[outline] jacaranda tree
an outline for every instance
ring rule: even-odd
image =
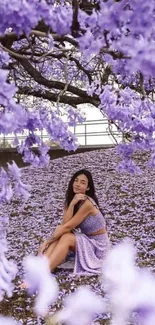
[[[1,68],[0,75],[1,80],[0,97],[1,112],[0,127],[0,132],[4,134],[13,133],[15,137],[15,143],[18,147],[19,152],[24,153],[24,161],[41,166],[48,162],[48,148],[36,134],[36,130],[46,129],[50,137],[55,141],[59,142],[62,147],[68,150],[74,150],[78,147],[76,139],[68,129],[68,126],[84,120],[78,108],[79,104],[89,104],[91,110],[94,106],[99,108],[108,119],[110,124],[115,124],[119,131],[123,132],[126,144],[120,145],[118,149],[123,158],[122,168],[134,169],[134,163],[129,159],[136,149],[151,149],[152,153],[150,163],[154,166],[154,131],[155,127],[154,123],[155,111],[154,99],[155,71],[155,29],[154,24],[155,8],[154,1],[131,0],[113,1],[77,1],[27,0],[21,1],[17,0],[9,1],[1,1],[0,8],[0,64]],[[16,135],[24,131],[28,131],[28,138],[20,146]],[[34,155],[30,149],[33,144],[39,145],[40,157]],[[62,114],[66,114],[68,118],[68,124],[62,121]]]
[[[25,162],[29,162],[35,166],[43,166],[49,162],[48,152],[49,148],[36,133],[45,129],[53,141],[59,142],[61,146],[67,150],[75,150],[77,146],[77,140],[68,128],[84,120],[79,108],[79,104],[87,104],[90,108],[97,107],[107,117],[110,126],[114,124],[123,135],[124,142],[118,146],[118,150],[122,157],[121,169],[136,170],[136,166],[131,159],[133,154],[137,150],[151,150],[150,166],[155,166],[155,109],[154,98],[155,76],[155,5],[154,0],[89,0],[58,0],[0,0],[0,133],[6,135],[12,133],[14,137],[14,142],[19,152],[23,154]],[[28,198],[28,187],[20,181],[21,174],[15,163],[8,165],[8,170],[1,169],[1,182],[0,202],[11,200],[13,193],[10,179],[14,178],[15,190]],[[5,291],[10,297],[12,291],[11,282],[17,271],[15,267],[9,263],[5,257],[6,246],[1,237],[3,226],[0,222],[0,238],[1,242],[0,259],[1,263],[0,280],[0,298],[2,299]],[[22,132],[27,133],[26,140],[20,143],[18,137]],[[31,149],[33,145],[37,145],[39,154],[35,155]],[[28,264],[28,270],[32,269],[36,278],[31,260]],[[151,325],[155,322],[146,320],[143,324]],[[62,115],[66,115],[67,122],[63,122]],[[123,290],[122,301],[126,301]],[[55,298],[48,296],[48,302]],[[127,310],[133,310],[132,303]],[[139,277],[136,272],[135,283]],[[39,279],[34,283],[39,286]],[[153,311],[150,317],[155,317]],[[150,281],[150,287],[154,288]],[[121,318],[120,324],[124,324]],[[116,315],[118,320],[120,315]]]

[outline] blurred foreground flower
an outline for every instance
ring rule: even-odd
[[[90,288],[85,286],[80,286],[74,293],[69,295],[65,300],[64,304],[64,308],[55,314],[51,319],[51,324],[55,322],[56,323],[64,323],[70,325],[85,325],[90,324],[95,314],[103,313],[106,311],[106,307],[102,297],[99,296],[94,293]],[[53,322],[52,320],[53,317]]]
[[[135,266],[136,251],[132,243],[128,239],[119,244],[114,247],[109,253],[103,265],[103,281],[106,284],[105,289],[108,292],[110,299],[112,314],[113,314],[112,321],[115,325],[126,325],[132,312],[137,312],[139,320],[143,321],[139,324],[148,325],[153,325],[155,318],[155,279],[152,274],[148,270],[139,268]]]
[[[5,239],[1,239],[0,242],[0,301],[2,301],[5,293],[6,293],[9,298],[10,296],[11,298],[14,287],[12,281],[15,277],[17,273],[17,268],[14,262],[7,259],[5,255],[5,254],[7,250],[7,244]]]
[[[18,323],[11,318],[9,317],[5,317],[0,315],[0,325],[18,325]]]
[[[127,325],[132,312],[136,313],[138,322],[139,325],[155,325],[155,278],[148,270],[139,268],[135,266],[136,251],[131,241],[126,240],[111,249],[106,258],[103,264],[103,281],[105,286],[105,290],[110,298],[110,309],[112,313],[112,318],[111,323],[117,325]],[[102,297],[95,294],[89,287],[83,286],[79,287],[76,291],[65,298],[64,304],[64,308],[54,314],[52,317],[47,314],[48,306],[55,302],[58,296],[58,285],[54,277],[51,275],[47,258],[44,256],[28,256],[25,260],[24,264],[26,273],[25,279],[28,284],[28,290],[30,294],[38,293],[35,303],[35,314],[46,317],[46,323],[52,325],[64,323],[70,325],[88,325],[92,323],[94,316],[109,312],[109,304]],[[11,282],[10,280],[15,273],[14,270],[4,257],[4,249],[0,256],[1,265],[0,274],[0,289],[4,286],[0,293],[2,297],[4,292],[8,290],[7,295],[9,292]],[[17,324],[14,320],[0,316],[0,324],[13,325]]]
[[[41,316],[45,316],[48,310],[48,306],[52,304],[56,301],[58,295],[59,289],[58,285],[53,275],[51,274],[49,266],[48,259],[44,256],[28,256],[27,258],[26,256],[24,263],[25,275],[25,279],[28,284],[28,292],[31,294],[38,293],[37,297],[35,301],[35,305],[34,309],[36,314]]]

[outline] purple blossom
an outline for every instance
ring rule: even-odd
[[[85,55],[87,55],[87,58],[91,56],[92,54],[94,55],[99,53],[101,48],[104,44],[104,39],[101,37],[96,39],[93,34],[91,30],[89,29],[88,28],[84,36],[81,36],[78,41],[79,41],[79,44],[80,50],[85,52]]]
[[[99,107],[110,123],[114,123],[119,131],[130,135],[135,153],[140,147],[153,149],[155,125],[154,120],[154,103],[147,91],[154,90],[154,73],[155,69],[154,50],[154,2],[132,1],[128,6],[125,0],[117,2],[113,1],[99,1],[99,8],[89,11],[78,8],[77,24],[79,28],[77,32],[78,37],[74,37],[72,22],[73,16],[73,9],[70,3],[62,1],[58,3],[34,0],[33,2],[29,0],[21,1],[13,0],[13,5],[8,1],[1,3],[1,21],[0,32],[2,36],[13,32],[20,36],[25,33],[28,38],[31,31],[37,27],[39,21],[44,21],[47,27],[47,34],[42,35],[52,43],[43,45],[42,40],[36,37],[36,46],[52,51],[56,49],[59,56],[62,49],[56,46],[60,36],[70,37],[70,46],[75,45],[73,53],[75,57],[91,75],[91,82],[84,70],[78,70],[78,65],[62,56],[60,62],[54,59],[51,63],[47,60],[36,62],[36,68],[42,77],[50,80],[52,75],[55,80],[64,80],[64,69],[67,61],[67,78],[70,84],[75,86],[80,85],[81,89],[88,89],[88,94],[93,97],[98,96]],[[36,134],[37,131],[46,130],[51,140],[57,143],[66,150],[76,150],[78,145],[76,137],[70,132],[69,127],[83,122],[83,117],[77,114],[77,108],[64,108],[69,113],[67,124],[62,120],[60,111],[55,112],[55,108],[50,106],[51,111],[40,102],[38,106],[36,103],[34,108],[18,104],[13,98],[17,90],[13,82],[13,71],[5,72],[6,66],[9,62],[15,62],[16,58],[9,59],[9,51],[5,53],[5,47],[2,41],[0,61],[1,65],[0,76],[1,85],[0,94],[0,104],[3,108],[0,114],[0,132],[4,134],[14,133],[15,137],[14,143],[18,146],[18,152],[23,153],[24,161],[40,168],[49,163],[48,150]],[[125,166],[132,171],[136,169],[130,159],[131,157],[124,146],[123,160],[129,158],[129,162],[122,165],[122,171]],[[22,45],[26,46],[27,40],[22,38],[13,43],[12,50],[17,52],[22,49]],[[8,183],[6,188],[2,187],[1,198],[5,194],[9,203],[12,196],[12,188]],[[45,85],[38,84],[36,80],[32,80],[33,90],[40,91],[43,96],[47,90]],[[27,79],[20,81],[20,68],[16,72],[18,86],[27,86]],[[18,135],[26,131],[28,135],[26,141],[19,144]],[[60,45],[65,51],[69,49],[67,41]],[[38,148],[38,155],[31,150],[35,144]],[[104,79],[107,69],[111,70],[105,83]],[[59,88],[54,90],[58,94]],[[51,35],[50,30],[56,34]]]
[[[85,286],[80,286],[74,293],[69,295],[70,296],[66,298],[64,302],[64,307],[61,311],[57,312],[55,317],[58,322],[64,322],[68,324],[69,325],[75,325],[79,324],[84,325],[89,324],[92,320],[94,315],[96,314],[105,312],[106,308],[104,302],[103,302],[101,297],[95,294],[90,288]]]
[[[30,193],[31,186],[29,185],[27,185],[21,182],[23,181],[19,180],[16,184],[15,187],[15,191],[17,195],[22,196],[23,196],[23,198],[27,201],[29,198],[31,194]]]
[[[18,167],[16,163],[13,161],[12,160],[12,164],[9,164],[8,162],[8,170],[10,173],[14,178],[14,179],[18,181],[21,177],[21,171]]]
[[[10,57],[8,53],[4,51],[0,48],[0,68],[4,67],[3,66],[3,65],[7,66],[11,60],[10,61]]]
[[[48,308],[48,306],[54,303],[57,298],[58,294],[58,285],[55,279],[50,272],[49,264],[47,259],[45,256],[39,257],[41,256],[27,256],[24,262],[25,275],[25,279],[29,286],[28,289],[29,293],[32,294],[37,292],[38,294],[35,301],[35,306],[34,308],[37,315],[45,316],[47,312]]]
[[[124,241],[112,248],[105,261],[103,264],[103,278],[106,282],[106,286],[104,286],[109,295],[112,307],[113,315],[113,322],[118,325],[122,325],[126,324],[130,316],[133,311],[147,310],[147,317],[145,318],[146,322],[143,320],[145,325],[150,324],[149,317],[152,322],[154,318],[153,314],[155,309],[155,279],[152,273],[147,270],[139,268],[135,266],[135,262],[136,252],[132,243],[130,240],[124,240]]]
[[[18,325],[18,323],[14,320],[12,319],[14,318],[9,317],[5,317],[0,315],[0,325]]]
[[[137,173],[141,173],[141,170],[140,169],[132,159],[126,159],[122,160],[119,164],[117,168],[118,171],[122,173],[123,172],[131,173],[132,174]]]
[[[0,196],[0,204],[5,201],[8,203],[10,203],[13,196],[14,192],[18,195],[23,196],[26,200],[29,198],[30,194],[29,192],[31,187],[30,186],[23,183],[22,184],[21,177],[21,172],[17,166],[15,162],[11,163],[13,164],[8,164],[8,172],[5,171],[4,168],[1,168],[0,175],[0,183],[1,187]],[[11,183],[13,178],[15,180],[13,187]]]
[[[129,145],[125,144],[119,144],[117,148],[117,150],[121,157],[123,154],[126,158],[130,158],[130,157],[134,152],[134,148],[132,144],[127,144]]]
[[[79,124],[84,122],[86,119],[86,118],[82,112],[76,110],[76,112],[71,106],[68,110],[68,125],[71,126],[76,126],[78,122]]]
[[[1,3],[1,7],[0,16],[1,24],[0,33],[3,34],[8,27],[15,31],[18,35],[22,34],[24,30],[27,34],[30,32],[31,28],[35,27],[41,15],[38,16],[38,8],[34,5],[38,2],[35,0],[32,5],[32,3],[29,2],[31,1],[26,1],[22,2],[22,1],[13,0],[12,4],[10,4],[10,2],[6,0],[5,2]],[[32,14],[33,11],[33,16]]]
[[[17,268],[14,262],[10,260],[7,260],[5,254],[7,250],[6,242],[3,238],[3,240],[0,240],[0,247],[1,245],[0,254],[0,301],[4,299],[3,298],[5,294],[6,293],[9,298],[10,296],[11,298],[14,287],[12,281],[15,277],[17,273]]]

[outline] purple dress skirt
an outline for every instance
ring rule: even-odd
[[[93,275],[97,274],[96,275],[101,273],[101,269],[102,263],[108,251],[109,251],[110,245],[109,239],[107,233],[99,235],[94,236],[90,236],[83,233],[75,233],[76,239],[76,247],[75,258],[74,269],[73,274]]]
[[[87,275],[100,274],[101,270],[102,263],[104,259],[110,248],[110,242],[107,233],[98,235],[88,235],[106,227],[106,223],[102,214],[99,209],[97,215],[91,215],[87,216],[84,220],[78,227],[80,228],[81,232],[73,231],[76,238],[76,247],[75,256],[74,269],[73,274],[79,274]],[[92,198],[88,197],[89,200],[98,208],[95,202]]]

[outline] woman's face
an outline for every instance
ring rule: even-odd
[[[73,184],[73,192],[76,194],[85,194],[88,189],[89,191],[88,185],[88,181],[87,177],[83,174],[82,174],[78,176],[77,176],[74,181]]]

